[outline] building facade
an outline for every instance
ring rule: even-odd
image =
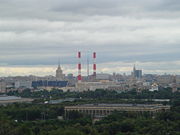
[[[56,79],[59,81],[63,81],[65,79],[65,75],[64,75],[60,65],[59,63],[57,70],[56,71]]]
[[[117,111],[135,112],[140,112],[140,113],[144,112],[155,113],[163,111],[167,111],[170,110],[170,106],[169,105],[155,104],[83,104],[85,105],[69,106],[65,106],[65,115],[67,116],[70,111],[77,111],[83,113],[85,113],[92,116],[93,117],[103,117],[111,114],[112,112]]]

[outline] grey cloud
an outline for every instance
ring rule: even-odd
[[[179,1],[177,0],[138,0],[134,1],[128,0],[93,0],[67,0],[69,1],[61,0],[45,0],[47,1],[41,0],[26,0],[28,1],[20,0],[16,0],[10,1],[9,0],[1,2],[0,11],[0,16],[4,18],[4,17],[15,18],[38,18],[52,20],[78,20],[85,19],[87,15],[92,15],[90,16],[96,15],[115,16],[142,17],[140,16],[145,17],[161,16],[164,14],[164,10],[167,11],[166,14],[171,13],[175,10],[179,12]]]
[[[161,12],[166,11],[172,12],[176,11],[180,11],[180,1],[178,0],[163,0],[160,4],[153,7],[152,9],[160,10]]]
[[[179,40],[180,32],[179,5],[180,5],[178,0],[138,0],[134,1],[130,0],[72,0],[45,0],[47,1],[41,0],[0,0],[0,61],[1,65],[5,64],[10,65],[52,65],[57,64],[58,57],[61,57],[63,64],[77,64],[76,54],[80,49],[84,56],[82,62],[86,63],[87,52],[91,53],[91,52],[96,51],[98,55],[97,62],[100,64],[112,62],[119,62],[132,63],[139,60],[141,63],[153,62],[178,61],[180,49],[179,45],[180,39]]]

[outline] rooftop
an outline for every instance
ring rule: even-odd
[[[80,105],[76,105],[79,106],[86,106],[93,107],[91,106],[105,107],[123,107],[121,106],[131,107],[135,106],[142,107],[148,107],[146,106],[151,107],[158,106],[162,106],[162,104],[84,104]]]

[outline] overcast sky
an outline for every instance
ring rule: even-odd
[[[98,72],[105,72],[110,73],[114,72],[123,73],[123,72],[130,73],[134,62],[138,68],[143,69],[144,73],[153,73],[164,74],[162,73],[180,74],[180,0],[0,0],[0,76],[17,75],[27,75],[31,74],[38,75],[53,75],[59,58],[65,73],[77,73],[76,65],[77,61],[76,56],[79,49],[82,53],[83,61],[85,65],[87,56],[91,57],[91,53],[96,50],[97,54]],[[86,70],[84,65],[83,73],[85,74]]]

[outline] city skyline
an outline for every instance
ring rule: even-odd
[[[86,76],[86,63],[87,53],[95,51],[97,52],[97,72],[111,73],[115,72],[120,73],[131,73],[134,64],[136,64],[138,68],[143,69],[143,73],[162,74],[180,74],[180,59],[179,55],[180,49],[179,45],[180,25],[180,2],[176,0],[138,0],[135,2],[128,0],[102,0],[98,1],[92,0],[74,0],[67,1],[49,0],[30,0],[26,1],[20,0],[16,0],[12,1],[8,0],[2,0],[0,3],[0,76],[33,75],[54,75],[56,70],[58,57],[62,60],[61,65],[65,74],[72,73],[77,75],[77,61],[76,54],[79,49],[82,53],[84,63],[82,73]]]
[[[16,66],[8,67],[6,66],[0,67],[0,72],[1,76],[0,77],[17,76],[27,76],[31,75],[38,76],[55,76],[57,67],[58,67],[58,63],[57,65],[37,65],[37,67],[31,66]],[[115,73],[124,75],[123,74],[125,73],[127,75],[131,75],[133,71],[133,65],[130,64],[132,63],[127,63],[127,65],[124,65],[120,67],[121,64],[125,64],[124,63],[120,63],[118,66],[117,63],[111,63],[107,64],[106,62],[106,66],[108,67],[104,67],[104,64],[97,64],[97,74],[104,73],[111,74]],[[165,72],[161,72],[161,71],[156,69],[150,70],[148,68],[151,63],[149,62],[145,65],[144,64],[144,63],[140,63],[136,62],[136,68],[142,70],[143,72],[143,74],[149,74],[166,75],[164,74],[171,75],[180,75],[176,72],[172,71],[170,72],[166,72],[170,70],[167,69],[166,71],[166,67],[163,71]],[[78,75],[77,64],[73,64],[69,65],[65,64],[62,64],[61,67],[65,75],[71,74],[71,73],[75,76],[77,76]],[[87,67],[86,63],[83,63],[81,72],[83,76],[87,76]],[[92,63],[90,63],[90,67],[89,74],[91,75],[93,74]],[[167,63],[162,63],[162,65],[165,65]],[[139,66],[142,64],[145,66]],[[146,67],[147,67],[147,69],[143,69]],[[112,69],[113,66],[113,71]],[[154,68],[156,68],[155,66]]]

